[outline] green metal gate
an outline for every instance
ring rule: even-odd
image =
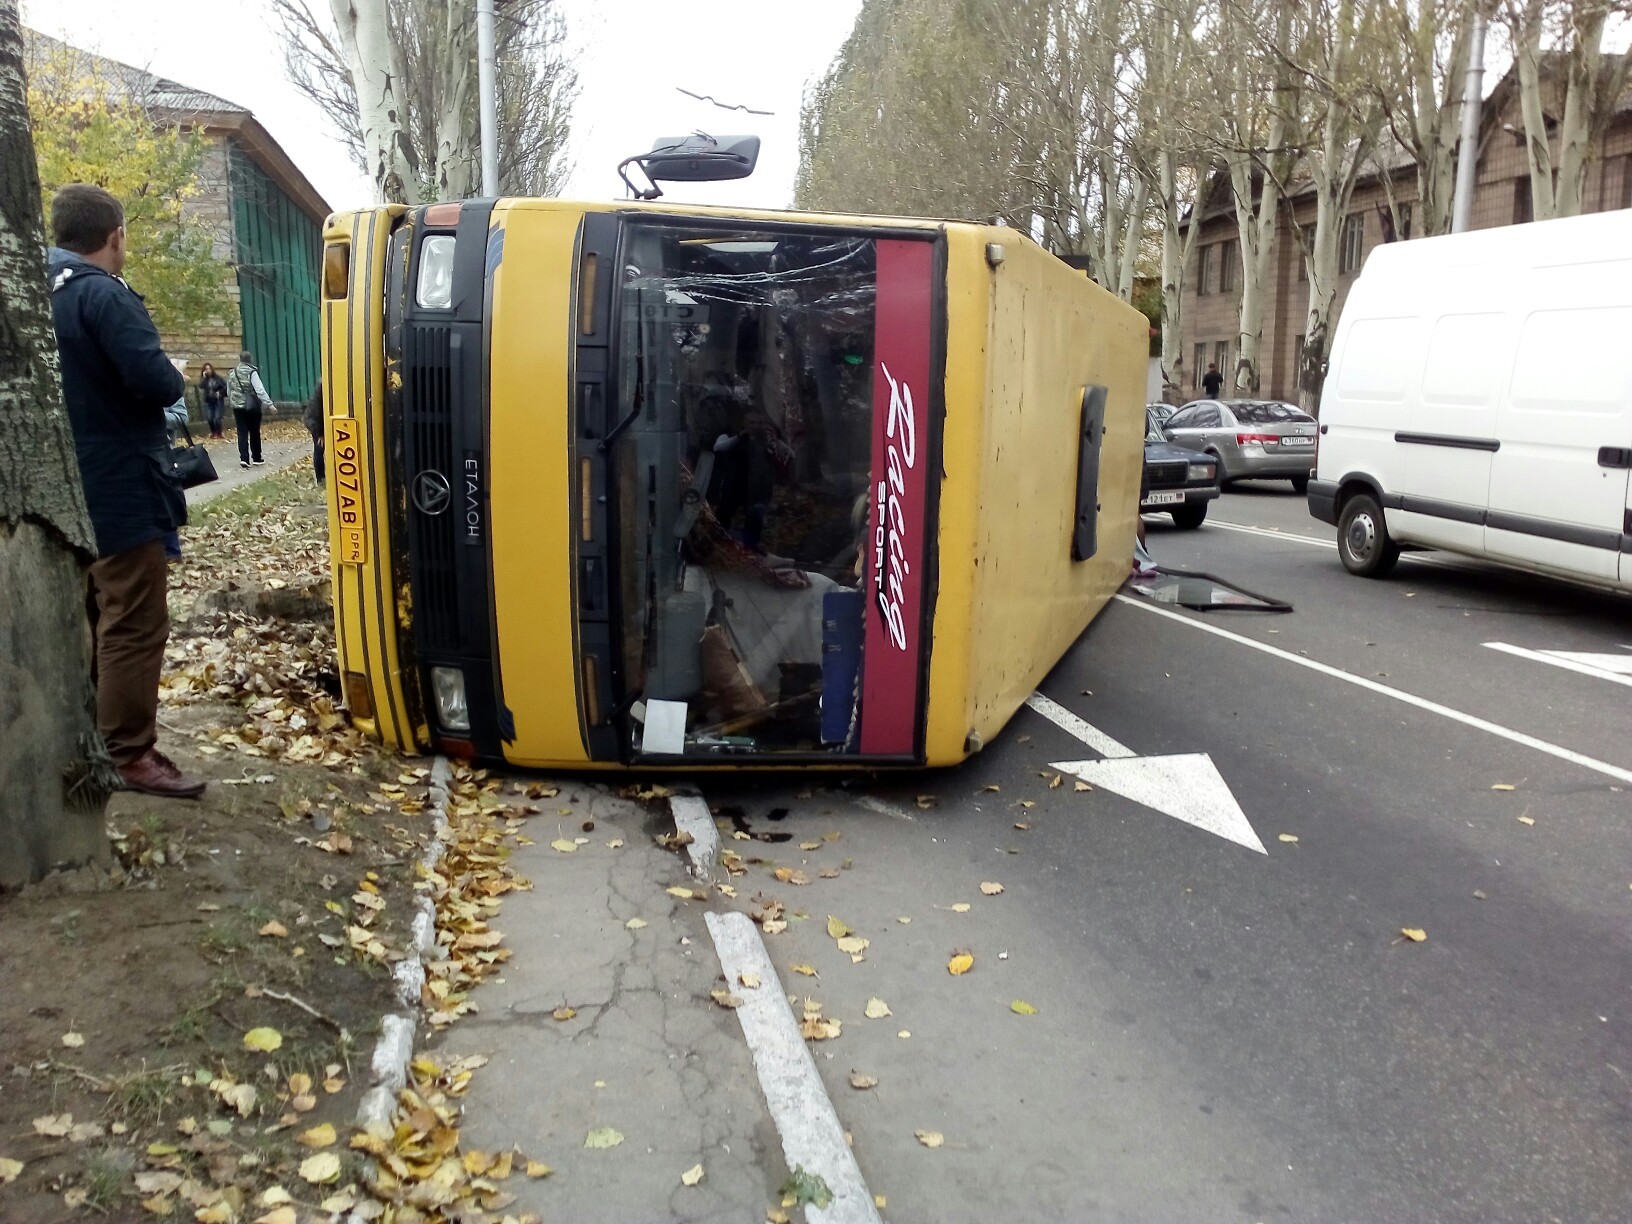
[[[244,346],[253,353],[268,394],[279,403],[303,402],[311,393],[319,376],[319,283],[321,256],[321,230],[234,141],[229,144],[232,205]]]

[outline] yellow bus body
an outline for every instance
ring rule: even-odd
[[[944,252],[942,360],[936,514],[929,528],[935,563],[919,751],[913,765],[953,765],[991,741],[1127,577],[1133,546],[1144,433],[1143,392],[1148,330],[1145,317],[1012,229],[954,222],[707,208],[681,205],[513,199],[492,206],[488,239],[503,255],[488,271],[486,330],[488,432],[486,503],[493,645],[511,726],[501,757],[517,767],[577,769],[778,767],[777,759],[596,760],[590,750],[574,578],[584,491],[574,470],[571,405],[581,229],[589,216],[688,218],[752,230],[759,224],[934,236]],[[346,700],[360,729],[407,753],[442,746],[427,717],[425,684],[404,652],[416,611],[393,521],[411,510],[388,438],[389,388],[401,388],[383,308],[394,254],[388,236],[415,218],[398,206],[335,215],[326,227],[323,369],[331,455],[329,501],[337,640]],[[1084,390],[1105,389],[1097,488],[1097,549],[1088,560],[1071,560]],[[847,769],[869,765],[866,757],[837,755],[811,764]]]

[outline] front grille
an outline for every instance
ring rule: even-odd
[[[1152,487],[1160,485],[1182,485],[1186,479],[1187,464],[1176,462],[1150,464],[1147,469]]]
[[[408,445],[405,468],[415,565],[414,616],[423,634],[422,642],[427,652],[439,649],[458,650],[461,644],[457,595],[456,552],[457,517],[451,504],[434,516],[419,509],[415,499],[416,482],[421,473],[438,472],[453,488],[458,471],[454,456],[451,353],[451,327],[440,324],[409,324],[403,349],[407,383],[404,399],[404,431]]]

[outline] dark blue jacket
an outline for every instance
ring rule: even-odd
[[[185,497],[170,475],[169,450],[164,409],[184,395],[184,378],[163,352],[158,334],[140,297],[122,281],[70,251],[52,247],[47,258],[64,399],[74,433],[78,463],[101,556],[128,551],[186,523]]]

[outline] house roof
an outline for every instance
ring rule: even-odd
[[[76,75],[92,77],[115,88],[127,100],[144,107],[158,122],[235,138],[242,149],[290,198],[311,219],[321,226],[331,210],[321,195],[248,108],[212,93],[83,49],[31,29],[25,31],[30,73],[46,70],[61,56]]]

